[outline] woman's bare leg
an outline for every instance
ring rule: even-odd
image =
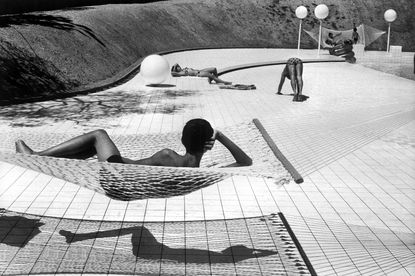
[[[215,77],[219,77],[218,76],[217,68],[213,67],[208,67],[210,68],[205,68],[200,71],[204,71],[210,73],[212,73]]]
[[[17,140],[15,143],[16,152],[18,153],[33,154],[34,154],[34,151],[25,144],[24,141],[20,140]]]
[[[212,75],[208,78],[210,79],[209,83],[210,83],[212,79],[213,81],[214,79],[215,83],[219,84],[220,83],[227,85],[233,84],[231,83],[233,82],[225,81],[223,80],[218,78],[218,77]]]
[[[16,151],[22,153],[26,153],[44,156],[60,157],[65,158],[83,159],[97,155],[99,161],[106,161],[111,155],[120,155],[119,151],[105,130],[100,129],[79,136],[45,150],[37,152],[35,152],[28,147],[24,142],[20,140],[16,142]]]
[[[213,74],[206,71],[201,71],[198,76],[201,77],[207,77],[210,84],[213,81],[215,81],[215,83],[222,83],[228,85],[228,84],[232,84],[232,82],[225,81],[220,79]]]
[[[297,93],[301,98],[303,86],[302,72],[303,74],[303,63],[299,61],[295,67],[296,72],[297,88]]]
[[[297,80],[296,76],[295,65],[290,64],[288,65],[287,65],[289,77],[292,89],[294,93],[294,98],[295,100],[298,96],[297,95]]]

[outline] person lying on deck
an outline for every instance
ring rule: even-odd
[[[205,152],[212,149],[216,140],[223,144],[230,152],[234,156],[236,163],[231,166],[248,166],[252,164],[252,159],[240,148],[231,140],[220,131],[213,129],[208,121],[201,119],[192,119],[186,123],[183,129],[181,141],[186,150],[185,154],[181,155],[170,149],[163,149],[157,152],[150,157],[138,160],[134,160],[121,156],[120,152],[105,130],[99,129],[76,137],[57,145],[42,151],[35,152],[21,140],[17,140],[15,144],[16,148],[16,152],[35,155],[77,159],[86,159],[91,157],[97,155],[98,161],[105,162],[144,165],[178,167],[199,167],[202,158]]]
[[[208,82],[210,83],[213,81],[218,84],[220,83],[228,85],[232,84],[232,82],[225,81],[218,78],[218,75],[217,68],[213,67],[202,69],[201,70],[190,68],[187,67],[183,68],[178,64],[177,63],[173,65],[171,69],[171,73],[173,77],[190,76],[204,77],[208,78]]]

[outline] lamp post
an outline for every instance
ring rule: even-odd
[[[315,15],[319,20],[320,21],[319,32],[318,51],[318,57],[320,54],[321,37],[322,27],[322,20],[326,18],[328,16],[329,12],[329,10],[327,6],[323,4],[321,4],[317,6],[314,11]]]
[[[387,9],[384,14],[384,18],[388,23],[388,32],[387,43],[387,47],[386,51],[389,52],[390,50],[390,33],[391,23],[396,20],[397,16],[397,15],[396,11],[392,9]]]
[[[298,42],[297,53],[299,52],[300,48],[301,35],[302,19],[304,19],[307,15],[308,11],[306,7],[302,6],[298,6],[300,7],[297,7],[295,13],[297,17],[298,18],[300,19],[299,30],[298,38]]]

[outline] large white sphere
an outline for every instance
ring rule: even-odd
[[[303,6],[299,6],[298,8],[297,6],[295,13],[297,17],[297,18],[302,19],[306,17],[308,13],[308,12],[307,8]]]
[[[396,11],[392,9],[389,9],[385,11],[384,15],[384,19],[388,22],[390,23],[396,20],[397,16],[397,15]]]
[[[328,15],[329,14],[329,10],[327,6],[323,4],[321,4],[316,7],[314,12],[316,17],[321,20],[325,19]]]
[[[170,66],[167,60],[163,57],[159,55],[148,55],[142,62],[140,68],[140,75],[144,78],[145,84],[149,85],[156,84],[160,84],[166,80],[170,74]]]

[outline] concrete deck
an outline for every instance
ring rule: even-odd
[[[0,131],[15,129],[34,132],[67,133],[82,132],[102,127],[112,134],[144,134],[180,131],[186,121],[196,117],[203,117],[225,132],[227,128],[259,118],[279,148],[304,178],[304,183],[277,186],[267,179],[248,177],[235,177],[182,197],[124,202],[117,202],[68,182],[6,163],[0,162],[0,208],[41,218],[55,217],[59,226],[50,231],[56,234],[48,246],[62,248],[63,256],[57,265],[51,258],[37,271],[36,264],[40,266],[40,255],[49,248],[45,245],[35,257],[25,259],[31,266],[22,266],[19,253],[26,247],[17,247],[0,241],[0,275],[35,273],[107,273],[130,274],[126,269],[113,269],[122,246],[121,234],[93,239],[92,250],[102,241],[112,244],[111,250],[101,256],[91,254],[76,269],[65,267],[65,260],[77,259],[58,231],[63,230],[79,234],[88,232],[78,225],[82,222],[99,222],[95,230],[112,229],[113,225],[105,226],[105,222],[118,222],[116,229],[137,223],[146,223],[156,239],[171,248],[180,243],[187,250],[207,247],[209,256],[232,245],[249,244],[256,249],[267,249],[266,245],[256,244],[257,235],[249,219],[253,217],[265,217],[281,212],[286,218],[309,260],[318,275],[415,275],[415,121],[415,82],[354,64],[336,62],[305,64],[303,93],[311,98],[304,102],[292,102],[292,96],[275,94],[283,66],[267,66],[232,72],[220,77],[235,83],[255,84],[258,89],[245,91],[219,89],[217,85],[209,85],[206,79],[191,77],[169,78],[163,87],[146,87],[139,75],[124,85],[99,93],[67,99],[7,107],[0,110]],[[196,68],[215,66],[221,68],[249,63],[285,59],[289,57],[316,58],[317,51],[268,49],[228,49],[183,52],[167,55],[168,62]],[[210,258],[204,265],[206,269],[197,272],[188,261],[174,275],[200,275],[204,273],[218,275],[255,275],[298,274],[288,268],[276,272],[271,269],[275,256],[261,257],[258,253],[251,262],[239,261],[234,252],[232,266],[220,266]],[[204,226],[194,226],[204,233],[204,245],[185,241],[193,235],[187,226],[173,239],[167,230],[174,222],[191,223],[195,221],[204,222]],[[114,262],[113,268],[92,268],[86,264],[94,259],[101,262]],[[223,223],[227,232],[220,234],[209,228],[209,221]],[[154,274],[170,274],[159,260],[158,270],[150,270]],[[79,221],[77,228],[65,227],[62,221]],[[232,230],[233,221],[237,229],[241,219],[247,230]],[[273,228],[264,225],[258,228],[272,235]],[[283,89],[284,95],[292,92],[287,81]],[[33,237],[27,244],[44,243]],[[12,234],[7,233],[0,236],[3,241]],[[321,58],[331,58],[322,50]],[[135,274],[146,273],[136,267]],[[164,225],[160,231],[154,223]],[[38,227],[43,232],[48,225]]]

